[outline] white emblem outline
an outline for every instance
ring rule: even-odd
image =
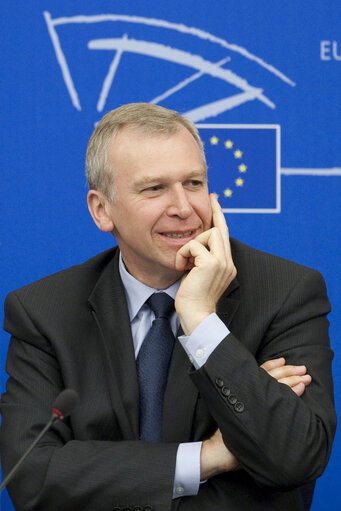
[[[275,104],[263,94],[263,90],[252,86],[244,79],[227,69],[221,69],[222,65],[230,59],[228,57],[216,63],[204,59],[198,55],[193,55],[188,52],[167,46],[159,43],[129,39],[125,33],[122,38],[102,39],[90,41],[88,45],[88,49],[117,50],[105,78],[97,105],[97,110],[102,111],[120,61],[124,51],[132,52],[172,61],[195,69],[195,74],[169,89],[149,102],[157,103],[186,86],[193,81],[206,74],[219,78],[240,89],[244,92],[200,106],[183,114],[194,122],[199,122],[211,117],[217,116],[225,111],[236,107],[250,100],[258,99],[274,110]],[[228,42],[207,32],[200,29],[159,19],[117,14],[85,15],[66,17],[52,18],[49,12],[45,11],[44,16],[64,81],[73,105],[77,110],[81,111],[81,104],[72,78],[71,73],[56,30],[57,26],[75,23],[122,22],[140,24],[173,30],[209,41],[229,50],[238,53],[244,57],[255,62],[273,74],[282,81],[294,87],[295,83],[282,72],[242,47]]]

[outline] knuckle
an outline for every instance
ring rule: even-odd
[[[229,271],[232,277],[235,278],[237,274],[237,270],[233,263],[231,264],[233,265],[230,265]]]

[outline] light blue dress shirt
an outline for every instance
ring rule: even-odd
[[[125,290],[136,358],[146,335],[150,328],[155,317],[149,306],[145,303],[152,294],[160,291],[143,284],[132,276],[126,269],[120,253],[119,266],[119,271]],[[209,356],[218,345],[230,332],[216,314],[211,314],[196,328],[190,336],[182,336],[178,338],[194,367],[198,369],[205,363]],[[198,494],[200,482],[200,455],[202,442],[180,443],[177,453],[173,492],[173,498]],[[181,324],[178,315],[175,311],[170,318],[171,327],[175,337]],[[180,285],[180,279],[168,288],[162,290],[174,299]]]

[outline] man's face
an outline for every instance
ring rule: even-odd
[[[117,240],[127,269],[137,279],[153,287],[169,285],[181,276],[175,269],[175,256],[179,248],[202,232],[210,228],[212,215],[208,192],[206,175],[199,148],[193,136],[180,124],[177,133],[171,136],[148,136],[127,130],[122,130],[109,146],[108,155],[108,163],[115,171],[115,201],[108,204],[108,212],[114,225],[113,233]]]

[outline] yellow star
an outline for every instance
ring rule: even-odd
[[[238,166],[239,172],[243,173],[246,172],[247,168],[248,167],[244,164],[242,164]]]
[[[237,178],[235,181],[236,186],[243,186],[244,182],[245,181],[241,178]]]
[[[230,140],[226,140],[224,144],[226,149],[231,149],[233,146],[233,142],[229,139]]]
[[[210,139],[211,146],[212,145],[217,145],[219,141],[219,140],[216,136],[212,136]]]
[[[227,188],[228,189],[224,190],[224,196],[227,197],[231,197],[233,193],[231,189]]]
[[[234,157],[237,159],[241,158],[243,154],[242,151],[241,152],[238,148],[235,152],[234,150]]]

